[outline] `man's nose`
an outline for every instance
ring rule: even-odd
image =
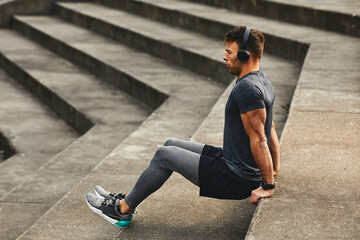
[[[223,57],[223,60],[226,61],[227,61],[227,58],[226,53]]]

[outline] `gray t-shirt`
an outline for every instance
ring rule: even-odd
[[[249,111],[262,108],[266,108],[266,113],[265,132],[269,147],[272,122],[272,109],[275,97],[274,90],[267,76],[262,71],[254,71],[240,78],[231,93],[228,99],[225,110],[225,121],[223,145],[223,157],[230,169],[242,178],[248,180],[261,181],[261,174],[259,169],[256,164],[251,151],[250,146],[249,138],[245,130],[242,122],[241,115]]]

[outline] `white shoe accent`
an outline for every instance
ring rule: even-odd
[[[115,225],[118,221],[119,220],[115,220],[109,217],[102,213],[102,211],[94,207],[88,202],[87,198],[86,197],[86,202],[89,208],[95,213],[104,219],[111,223]]]

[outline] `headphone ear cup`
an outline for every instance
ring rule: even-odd
[[[240,62],[244,62],[248,61],[250,57],[250,53],[246,50],[240,50],[239,52],[238,50],[237,56]]]

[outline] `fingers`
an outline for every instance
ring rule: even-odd
[[[273,192],[273,190],[264,190],[260,187],[252,191],[250,201],[251,204],[256,205],[258,204],[259,200],[259,199],[263,198],[267,198],[272,196]]]
[[[256,205],[258,204],[258,201],[260,197],[256,190],[258,189],[254,190],[253,189],[250,200],[251,204]]]

